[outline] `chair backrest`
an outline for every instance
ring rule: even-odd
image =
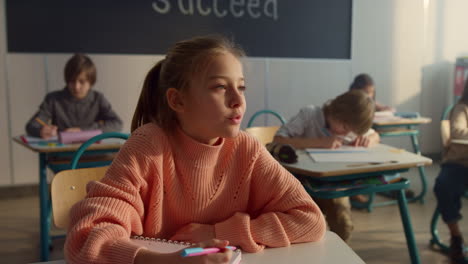
[[[452,105],[447,106],[443,112],[441,119],[442,120],[444,120],[449,119],[449,115],[452,110],[456,104],[458,102],[454,101],[456,102],[451,104]]]
[[[252,125],[255,119],[260,115],[265,114],[269,114],[273,115],[279,119],[282,125],[284,125],[286,122],[284,118],[278,113],[276,111],[265,109],[266,110],[262,110],[258,111],[252,115],[252,116],[249,120],[247,126],[247,128],[250,128]]]
[[[100,180],[105,174],[109,166],[104,167],[90,168],[68,170],[62,171],[55,175],[51,183],[51,191],[52,207],[54,224],[59,228],[66,229],[68,226],[70,221],[69,212],[73,205],[84,198],[86,194],[86,186],[88,182],[95,180]]]
[[[445,148],[447,146],[450,140],[450,120],[442,120],[441,123],[441,128],[440,126],[442,144]]]
[[[74,155],[72,159],[70,169],[74,169],[77,167],[79,159],[80,159],[82,155],[86,150],[89,146],[103,139],[112,138],[118,138],[127,140],[129,136],[130,135],[122,133],[116,132],[106,132],[108,133],[103,133],[99,135],[93,137],[88,140],[81,145],[77,150]]]
[[[250,134],[257,138],[263,145],[265,145],[273,141],[273,139],[277,131],[280,127],[278,126],[272,126],[268,127],[247,127],[245,131]]]

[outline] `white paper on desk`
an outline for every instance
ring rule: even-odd
[[[304,150],[308,153],[367,153],[369,152],[369,148],[361,147],[357,147],[344,145],[339,148],[332,149],[318,148],[308,148]]]
[[[58,142],[58,140],[57,136],[51,137],[47,139],[45,139],[38,137],[26,136],[25,134],[24,139],[28,142],[26,143],[31,144],[45,142]]]
[[[390,111],[377,111],[374,113],[374,117],[378,118],[387,117],[395,117],[394,112]]]
[[[350,163],[359,162],[389,162],[389,157],[388,153],[384,153],[356,152],[352,153],[308,153],[311,158],[316,162],[346,162]]]
[[[398,116],[374,116],[373,121],[376,122],[382,122],[386,121],[389,122],[394,121],[398,121],[403,120],[403,118]]]

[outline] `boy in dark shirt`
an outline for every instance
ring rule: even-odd
[[[63,131],[76,132],[84,130],[100,129],[104,132],[119,131],[122,129],[122,122],[102,93],[90,89],[96,83],[96,68],[93,62],[88,56],[80,54],[76,54],[69,59],[65,67],[64,74],[66,86],[63,90],[51,92],[47,94],[39,109],[26,125],[26,130],[28,135],[46,139],[57,135],[57,131]]]

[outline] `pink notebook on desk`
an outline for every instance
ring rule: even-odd
[[[63,144],[67,144],[82,143],[97,135],[102,134],[102,130],[85,130],[87,131],[71,132],[67,132],[63,131],[59,132],[58,136],[59,142]]]
[[[145,247],[150,250],[161,253],[171,253],[182,250],[182,249],[193,246],[193,244],[181,242],[162,239],[157,239],[138,236],[135,236],[130,239],[135,243]],[[241,251],[237,249],[233,253],[230,264],[237,264],[241,263]]]

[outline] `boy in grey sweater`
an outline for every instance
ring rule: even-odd
[[[103,94],[91,89],[96,81],[96,69],[94,64],[89,57],[81,54],[76,54],[69,59],[65,67],[64,74],[66,83],[66,87],[62,90],[52,92],[47,94],[39,109],[26,125],[26,130],[28,135],[46,139],[57,135],[57,131],[64,131],[75,132],[84,130],[99,129],[104,132],[119,131],[122,129],[122,121],[112,109],[111,105],[105,98]]]

